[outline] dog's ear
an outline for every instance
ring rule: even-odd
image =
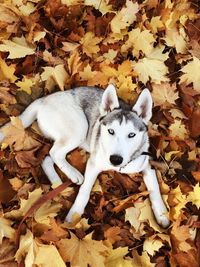
[[[152,109],[153,103],[151,95],[148,89],[147,88],[143,90],[139,96],[139,97],[135,105],[133,106],[132,110],[135,111],[138,115],[138,116],[142,118],[145,124],[149,124],[148,123],[152,116]]]
[[[119,107],[119,103],[118,99],[114,85],[110,84],[105,90],[103,94],[101,103],[100,108],[100,112],[101,116],[107,115],[106,114],[114,109]]]

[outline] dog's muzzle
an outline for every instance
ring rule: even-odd
[[[120,165],[123,161],[123,157],[122,157],[119,155],[111,155],[110,158],[111,165],[112,163],[115,167],[116,166]]]

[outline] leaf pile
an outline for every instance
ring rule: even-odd
[[[53,266],[71,266],[90,267],[102,266],[111,267],[123,266],[127,267],[172,266],[198,266],[200,261],[200,169],[199,156],[200,138],[200,12],[199,0],[142,0],[138,1],[126,0],[24,0],[2,0],[0,6],[0,125],[12,120],[6,131],[6,137],[0,150],[0,266]],[[24,131],[19,119],[15,118],[35,99],[53,92],[79,86],[96,86],[104,88],[110,83],[116,84],[118,96],[132,105],[142,89],[148,87],[151,91],[154,102],[153,116],[149,128],[151,151],[153,158],[152,165],[156,168],[162,194],[168,206],[171,225],[167,230],[161,229],[157,224],[153,215],[145,186],[140,174],[127,175],[111,172],[101,174],[95,185],[83,217],[70,226],[63,221],[78,192],[78,186],[71,185],[61,193],[45,203],[28,216],[22,226],[22,233],[18,249],[15,243],[17,228],[24,215],[41,196],[53,189],[39,166],[53,144],[40,133],[36,123]],[[68,156],[68,160],[83,173],[88,156],[84,151],[77,149]],[[60,176],[66,181],[66,177],[58,170]]]

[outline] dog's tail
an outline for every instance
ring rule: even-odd
[[[38,111],[41,103],[42,101],[42,99],[37,99],[29,105],[19,117],[21,120],[24,128],[26,128],[30,126],[35,119],[36,121]],[[2,130],[10,125],[10,122],[4,125],[4,126],[0,128],[0,143],[2,142],[5,136],[4,135]]]

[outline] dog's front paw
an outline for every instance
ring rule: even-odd
[[[70,178],[72,182],[78,184],[76,185],[81,185],[83,183],[84,179],[83,175],[79,172],[79,171],[75,170],[71,173]]]
[[[73,219],[77,216],[75,215],[80,216],[84,213],[80,210],[81,209],[74,207],[76,206],[72,206],[72,207],[68,213],[65,219],[65,221],[69,223],[73,222]]]
[[[169,227],[170,223],[170,222],[167,216],[163,214],[159,215],[158,216],[157,214],[156,219],[159,225],[163,227],[164,228],[165,228]]]

